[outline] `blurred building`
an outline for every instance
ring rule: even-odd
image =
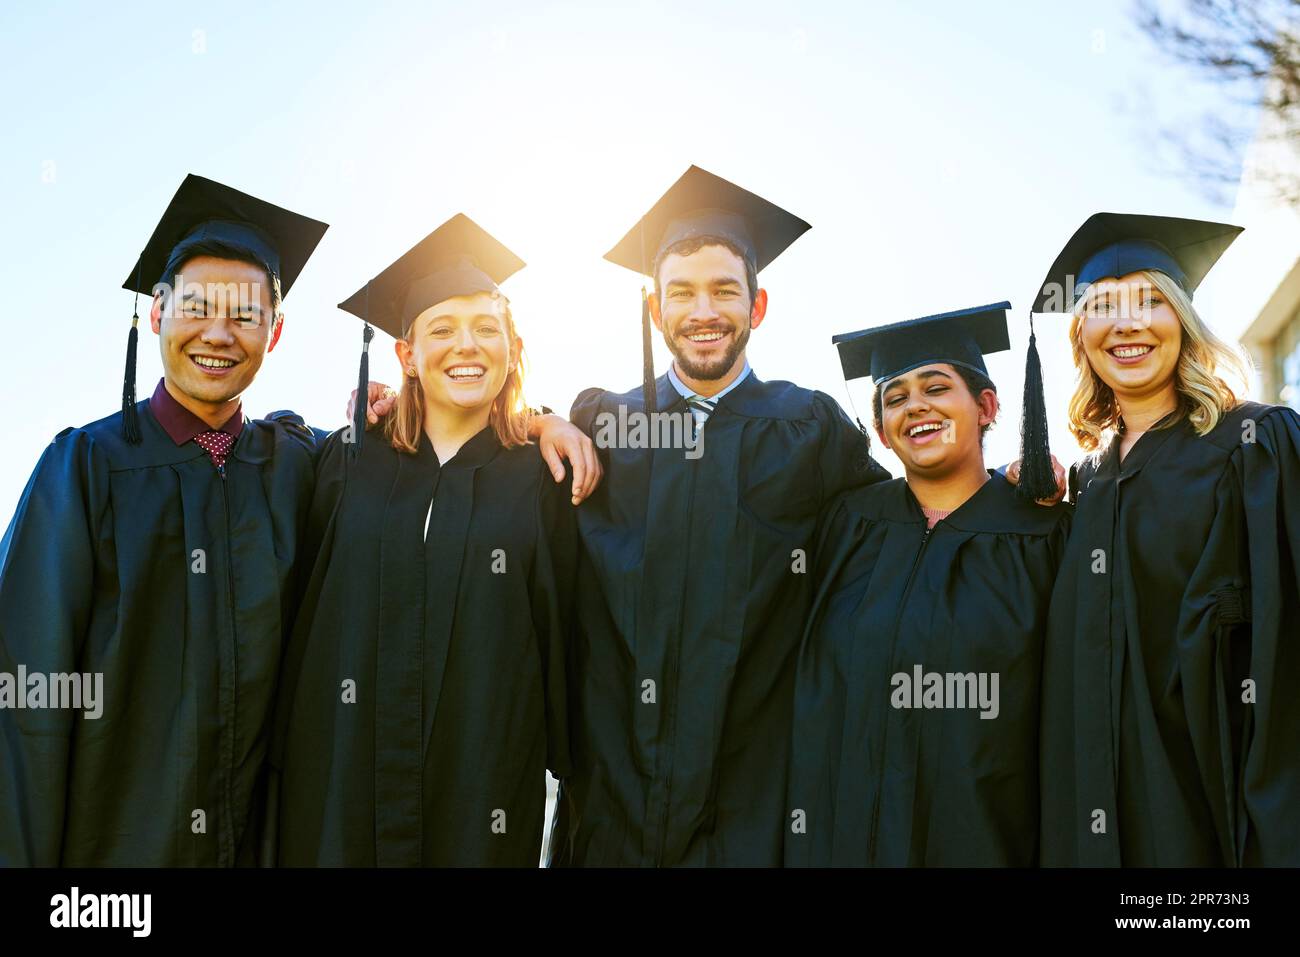
[[[1257,373],[1251,396],[1269,404],[1286,404],[1300,410],[1300,195],[1293,195],[1289,202],[1279,184],[1289,183],[1293,192],[1300,183],[1300,122],[1285,124],[1277,116],[1265,116],[1246,156],[1232,221],[1246,228],[1212,275],[1215,282],[1211,307],[1206,313],[1220,333],[1237,338],[1253,358]]]

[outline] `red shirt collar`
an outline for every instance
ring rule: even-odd
[[[181,446],[203,433],[211,430],[210,426],[191,411],[179,403],[166,389],[165,381],[161,378],[150,400],[150,411],[176,445]],[[243,427],[242,403],[219,430],[237,439]]]

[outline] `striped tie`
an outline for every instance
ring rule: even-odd
[[[693,395],[685,399],[691,411],[694,419],[696,434],[701,429],[716,407],[717,400],[708,398],[698,395]]]

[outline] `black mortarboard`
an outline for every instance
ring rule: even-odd
[[[122,288],[152,296],[156,283],[170,279],[171,270],[185,258],[186,250],[202,242],[213,242],[239,250],[261,264],[279,283],[282,297],[287,294],[329,226],[201,176],[189,174],[180,185]]]
[[[761,271],[811,227],[808,223],[761,197],[698,167],[692,165],[604,258],[612,262],[648,276],[652,275],[655,261],[662,251],[676,242],[698,236],[709,236],[727,239],[745,251],[757,271]]]
[[[357,395],[354,407],[355,452],[360,447],[365,424],[368,386],[368,347],[373,334],[372,323],[395,338],[402,338],[412,321],[427,309],[451,298],[482,292],[498,292],[498,285],[526,265],[521,259],[466,215],[458,213],[429,234],[345,301],[339,304],[340,308],[362,319],[365,324]]]
[[[429,234],[345,301],[339,304],[340,308],[383,330],[395,338],[401,338],[413,320],[426,309],[451,298],[481,292],[496,292],[498,285],[526,265],[522,260],[466,215],[458,213]]]
[[[888,380],[927,364],[940,362],[966,367],[989,378],[983,356],[1011,348],[1006,315],[1011,303],[1003,302],[950,312],[834,336],[846,380],[870,376],[878,389]],[[1045,499],[1054,495],[1056,484],[1050,458],[1043,387],[1031,317],[1031,331],[1023,407],[1021,465],[1018,493],[1027,499]]]
[[[1070,312],[1085,288],[1099,279],[1124,276],[1140,270],[1159,270],[1174,279],[1190,297],[1215,263],[1243,229],[1234,225],[1181,218],[1104,212],[1089,217],[1070,239],[1056,259],[1040,287],[1033,308],[1034,312]]]
[[[725,239],[743,251],[758,273],[811,227],[808,223],[754,193],[692,165],[641,219],[603,258],[652,278],[656,261],[664,250],[681,240],[704,236]],[[642,323],[643,327],[644,378],[643,387],[647,413],[655,411],[655,389],[648,303],[643,289]]]
[[[851,333],[832,336],[832,342],[838,346],[845,380],[870,376],[877,384],[926,364],[940,362],[960,365],[989,376],[982,356],[1010,349],[1006,317],[1011,303],[1003,302],[899,322]]]
[[[282,208],[209,179],[189,173],[178,189],[122,287],[138,294],[152,295],[158,283],[167,281],[200,244],[227,248],[265,267],[273,283],[278,283],[281,298],[286,295],[328,228],[326,224]],[[123,392],[124,430],[129,442],[139,443],[140,437],[135,411],[135,374],[139,310],[134,313],[129,337]]]

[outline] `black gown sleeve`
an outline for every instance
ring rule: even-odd
[[[292,634],[300,631],[306,636],[315,610],[323,577],[315,574],[320,556],[328,554],[332,546],[335,518],[346,486],[349,463],[349,445],[341,440],[345,432],[341,430],[317,445],[316,479],[314,493],[294,571],[293,602],[293,624],[290,634],[285,636],[285,654],[281,664],[276,700],[276,712],[267,762],[265,811],[261,816],[257,842],[259,867],[275,867],[278,838],[278,822],[281,809],[280,782],[288,720],[302,667],[302,655],[307,643],[292,641]]]
[[[349,444],[343,441],[344,430],[340,430],[328,438],[321,446],[315,472],[316,478],[313,496],[301,540],[295,569],[294,608],[292,632],[306,631],[316,609],[323,575],[317,573],[321,557],[329,554],[333,543],[335,519],[346,488],[351,461]],[[301,660],[293,657],[300,644],[287,640],[286,656],[281,665],[281,680],[277,700],[277,713],[286,714],[296,689],[296,680],[301,668]],[[277,721],[277,731],[270,755],[272,766],[278,766],[283,744],[280,736],[281,722]]]
[[[588,388],[580,393],[575,399],[571,407],[569,418],[571,422],[589,436],[591,436],[594,418],[601,410],[601,402],[605,394],[605,390],[598,388]]]
[[[823,508],[841,492],[891,479],[890,473],[872,457],[868,436],[851,422],[838,404],[830,396],[818,392],[813,394],[817,417],[822,422],[822,436],[820,454]]]
[[[48,447],[31,476],[0,546],[0,671],[16,677],[21,664],[28,674],[77,673],[91,611],[95,584],[96,542],[109,502],[109,465],[86,432],[67,430]],[[22,709],[0,708],[0,866],[59,866],[61,856],[70,745],[74,720],[83,720],[75,710],[55,708]]]
[[[547,731],[547,767],[556,778],[562,778],[571,773],[571,759],[568,710],[568,675],[573,619],[573,599],[578,560],[576,510],[570,503],[567,492],[568,483],[553,483],[548,468],[542,468],[537,501],[537,539],[530,588],[532,615],[542,667]]]
[[[1278,406],[1258,420],[1254,442],[1244,441],[1233,457],[1229,481],[1236,487],[1241,510],[1233,519],[1242,522],[1249,569],[1242,616],[1249,620],[1250,652],[1249,677],[1255,681],[1256,700],[1246,708],[1237,847],[1241,863],[1260,866],[1300,866],[1300,414]],[[1220,603],[1219,614],[1231,616],[1233,609]],[[1242,696],[1241,687],[1231,687],[1227,693]]]
[[[1077,505],[1080,493],[1086,489],[1097,469],[1098,460],[1096,456],[1090,456],[1071,465],[1067,473],[1067,493],[1065,501],[1072,506]]]
[[[327,438],[320,446],[316,464],[314,492],[300,552],[300,565],[304,572],[302,576],[303,587],[295,597],[300,601],[310,575],[324,549],[329,547],[333,523],[346,486],[351,459],[351,445],[342,440],[347,430],[339,430]]]
[[[284,428],[293,430],[303,438],[317,460],[322,452],[324,444],[330,435],[328,431],[306,424],[298,414],[289,410],[277,410],[267,414],[264,418],[268,421],[274,422]]]

